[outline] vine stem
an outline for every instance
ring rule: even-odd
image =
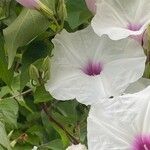
[[[68,132],[64,127],[60,124],[49,114],[48,109],[45,103],[44,105],[43,103],[42,108],[47,116],[50,122],[54,122],[57,126],[63,130],[71,141],[72,143],[76,145],[79,144],[79,141]]]
[[[32,89],[30,89],[26,91],[18,94],[16,95],[10,96],[12,97],[1,98],[0,100],[9,99],[13,99],[17,97],[22,96],[31,92],[32,92]]]

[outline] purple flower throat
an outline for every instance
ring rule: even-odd
[[[99,62],[88,61],[88,63],[81,69],[85,74],[89,76],[93,76],[100,75],[101,72],[103,68],[102,64]]]
[[[141,29],[142,25],[143,24],[137,24],[129,23],[127,27],[127,29],[131,30],[132,31],[137,31]]]
[[[129,23],[127,27],[127,29],[131,30],[132,31],[139,31],[141,29],[142,25],[143,24],[137,24]],[[140,44],[143,45],[143,33],[139,35],[131,35],[130,37],[135,40]]]
[[[150,150],[150,135],[139,135],[137,136],[136,136],[133,142],[132,149],[133,150]]]

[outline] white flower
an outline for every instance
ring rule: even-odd
[[[66,150],[87,150],[86,146],[81,144],[77,144],[79,145],[73,145],[69,146]]]
[[[64,30],[53,39],[54,46],[53,55],[52,61],[50,62],[51,66],[50,81],[45,85],[48,92],[49,91],[53,97],[59,100],[65,100],[72,99],[76,98],[79,102],[89,105],[95,102],[107,97],[120,95],[126,88],[130,83],[135,81],[139,79],[142,75],[145,67],[145,62],[146,58],[143,52],[142,48],[138,43],[133,40],[129,39],[125,39],[118,41],[112,41],[106,36],[99,38],[94,32],[91,27],[89,27],[81,31],[78,31],[74,33],[69,33]]]
[[[89,114],[88,121],[88,146],[89,150],[150,150],[150,86],[138,93],[133,94],[129,94],[114,98],[115,99],[109,99],[102,104],[98,103],[92,106]]]
[[[97,12],[92,22],[92,25],[95,32],[100,36],[104,34],[107,34],[110,38],[114,40],[118,40],[130,36],[138,40],[139,41],[141,41],[142,35],[145,30],[147,26],[150,22],[150,4],[149,0],[103,0],[102,2],[98,0],[97,3]]]

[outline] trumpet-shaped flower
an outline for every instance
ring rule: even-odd
[[[16,0],[16,1],[25,7],[32,9],[35,9],[39,7],[38,2],[40,0]]]
[[[89,10],[94,14],[95,14],[96,10],[96,3],[95,5],[96,1],[97,0],[85,0],[86,3]]]
[[[50,79],[45,86],[48,92],[50,92],[53,97],[59,100],[67,100],[76,98],[80,102],[88,105],[105,98],[112,96],[116,96],[121,94],[131,82],[138,80],[142,76],[145,66],[145,61],[146,59],[142,47],[138,43],[133,40],[129,39],[125,39],[118,41],[114,41],[110,40],[106,35],[101,38],[95,34],[91,27],[89,27],[81,31],[78,31],[74,33],[69,33],[64,30],[53,39],[54,46],[53,55],[51,62],[50,61],[51,66]]]
[[[114,98],[115,99],[109,99],[102,104],[98,103],[92,106],[89,114],[88,121],[88,142],[89,150],[150,150],[150,95],[150,86],[145,89],[144,90],[134,94],[129,94]]]
[[[135,39],[141,43],[142,43],[142,40],[143,34],[147,26],[150,22],[150,5],[149,0],[105,0],[101,1],[97,1],[97,12],[93,20],[92,21],[92,25],[95,32],[100,36],[104,34],[107,34],[110,38],[114,40],[118,40],[129,36]]]
[[[79,145],[73,145],[69,146],[66,150],[87,150],[86,146],[81,144],[77,144]]]

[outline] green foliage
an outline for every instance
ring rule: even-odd
[[[66,136],[66,132],[63,130],[64,129],[60,127],[59,124],[54,121],[53,120],[50,116],[49,118],[45,112],[42,112],[41,115],[43,123],[44,126],[46,126],[44,127],[48,129],[50,125],[54,130],[58,131],[57,132],[60,136],[64,145],[65,148],[69,143],[69,140],[67,134]]]
[[[8,17],[9,13],[10,13],[9,10],[11,0],[1,0],[0,3],[0,20],[2,20]]]
[[[88,21],[92,16],[91,11],[90,13],[85,4],[85,1],[83,0],[68,0],[66,4],[68,13],[68,16],[67,21],[72,29],[74,29],[78,27],[80,25],[86,23],[88,23]]]
[[[64,28],[71,32],[83,28],[88,25],[92,15],[88,10],[85,4],[84,0],[66,0],[64,4],[64,0],[41,0],[46,7],[52,11],[59,27],[60,28],[56,29],[56,22],[46,15],[41,11],[27,9],[23,8],[13,0],[2,0],[0,3],[0,69],[1,67],[0,76],[0,150],[30,150],[35,146],[37,146],[39,150],[65,150],[66,147],[72,143],[76,143],[80,142],[86,144],[86,120],[89,108],[80,104],[76,100],[62,102],[64,101],[56,101],[45,89],[44,85],[49,78],[50,68],[49,62],[51,58],[51,52],[53,48],[52,40],[57,33]]]
[[[23,53],[22,58],[22,66],[21,71],[20,84],[21,82],[20,87],[21,91],[29,80],[30,79],[29,72],[29,66],[37,60],[41,58],[43,58],[50,54],[51,49],[52,48],[48,46],[45,42],[41,41],[36,41],[32,43],[27,47],[27,48],[25,52]]]
[[[4,30],[5,43],[5,47],[7,51],[9,60],[9,68],[10,68],[12,64],[18,48],[19,47],[26,45],[30,42],[40,34],[45,31],[48,27],[49,23],[47,19],[39,13],[36,11],[32,10],[24,9],[18,17],[9,27]]]
[[[0,103],[0,121],[5,122],[7,125],[17,127],[17,119],[18,115],[17,117],[18,111],[18,103],[12,99],[3,99],[5,100],[1,100]]]
[[[0,66],[1,70],[0,73],[0,77],[9,87],[11,84],[11,83],[13,76],[13,71],[12,70],[8,70],[7,61],[5,56],[4,45],[4,40],[2,36],[2,34],[0,34]]]
[[[35,99],[34,103],[48,102],[49,101],[53,99],[49,93],[50,92],[45,91],[45,88],[42,86],[38,86],[40,87],[37,87],[35,92],[34,95],[34,99]]]
[[[48,149],[55,150],[63,150],[64,149],[63,146],[62,141],[60,139],[56,139],[54,140],[39,147],[39,150],[44,150]]]
[[[5,130],[5,127],[3,123],[1,121],[0,123],[0,143],[1,145],[9,150],[11,150],[11,148],[9,140],[7,134]]]

